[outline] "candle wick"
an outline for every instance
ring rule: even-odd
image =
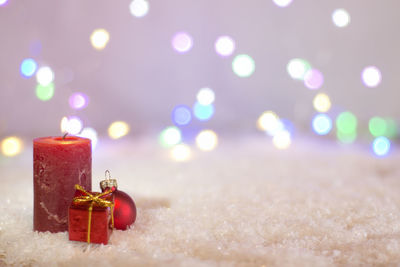
[[[68,132],[67,132],[63,135],[62,139],[65,140],[65,139],[68,134]]]

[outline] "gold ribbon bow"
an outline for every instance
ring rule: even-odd
[[[107,190],[102,193],[95,195],[87,191],[81,186],[79,184],[75,184],[75,189],[80,191],[86,195],[78,196],[73,198],[73,203],[75,204],[79,204],[90,203],[89,209],[88,226],[87,242],[90,243],[91,224],[91,220],[93,207],[96,203],[97,206],[104,207],[110,207],[111,211],[111,218],[112,228],[114,228],[114,220],[113,213],[114,203],[111,201],[102,198],[112,193],[112,190]]]

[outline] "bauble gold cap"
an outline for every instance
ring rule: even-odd
[[[114,189],[117,189],[118,185],[117,184],[117,180],[115,179],[111,179],[110,171],[106,169],[105,174],[106,179],[101,181],[100,183],[100,187],[103,191],[107,189],[107,188],[111,188],[110,189],[114,187]]]
[[[106,190],[108,188],[112,188],[113,186],[116,190],[117,188],[117,180],[115,179],[107,179],[109,180],[104,180],[100,182],[100,187],[102,190]]]

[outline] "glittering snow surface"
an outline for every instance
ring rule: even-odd
[[[132,228],[126,231],[113,231],[109,245],[88,245],[84,243],[68,241],[67,233],[33,233],[32,228],[32,161],[30,151],[17,158],[0,158],[1,181],[0,198],[0,265],[50,266],[54,265],[69,266],[124,266],[128,265],[145,266],[221,266],[311,266],[400,264],[400,155],[396,154],[379,160],[363,149],[296,141],[287,151],[277,151],[267,140],[245,139],[234,141],[223,140],[215,151],[209,152],[194,151],[192,161],[180,163],[171,161],[166,150],[159,149],[156,145],[145,141],[132,142],[120,140],[112,144],[104,144],[97,149],[93,157],[93,188],[99,191],[98,183],[104,175],[105,169],[110,169],[112,176],[119,180],[119,189],[128,193],[135,199],[138,209],[138,219]]]

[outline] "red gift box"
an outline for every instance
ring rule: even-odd
[[[75,187],[77,190],[74,198],[69,208],[68,226],[69,228],[69,240],[86,242],[91,243],[98,243],[107,244],[112,231],[113,223],[112,211],[113,207],[112,197],[111,195],[112,191],[107,191],[100,193],[86,192],[81,186],[77,185]]]

